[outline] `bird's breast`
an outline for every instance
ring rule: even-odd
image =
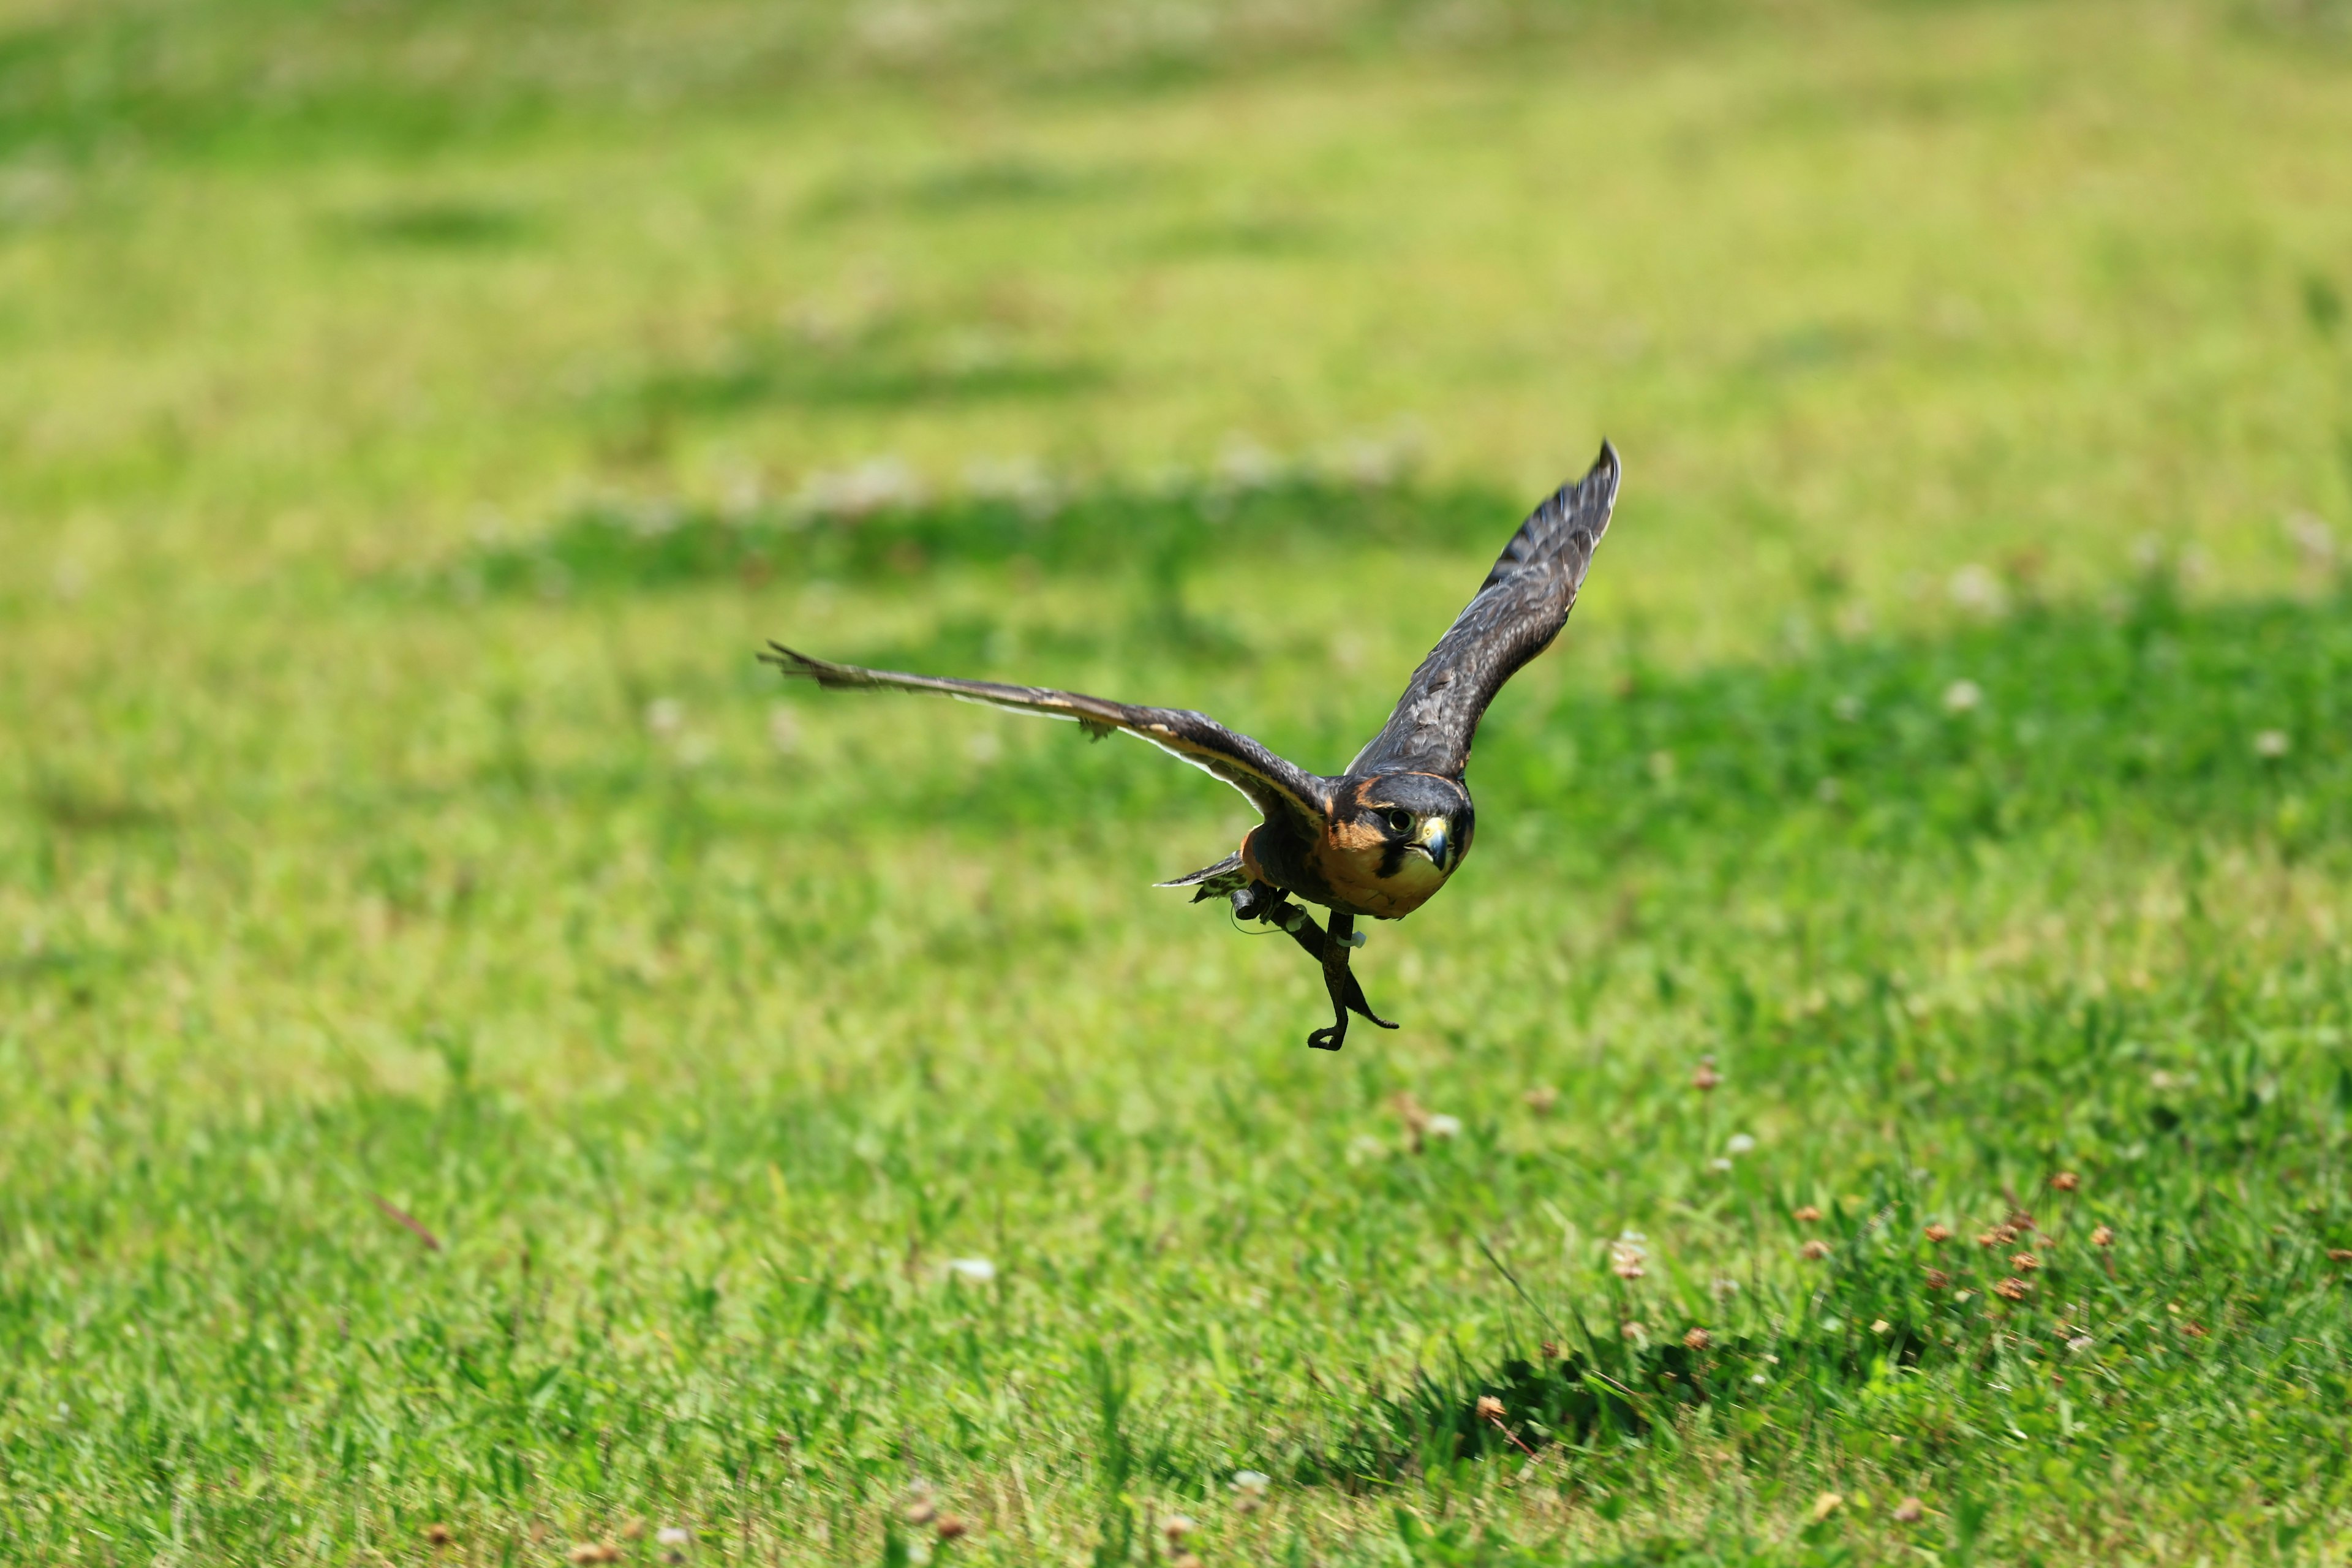
[[[1331,906],[1374,918],[1399,919],[1419,908],[1444,885],[1448,876],[1423,853],[1401,849],[1370,834],[1352,833],[1339,826],[1314,846],[1307,858],[1309,868],[1331,893]]]

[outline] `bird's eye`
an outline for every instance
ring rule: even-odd
[[[1385,813],[1385,820],[1391,830],[1400,834],[1409,831],[1412,825],[1413,819],[1412,814],[1400,808],[1393,808]]]

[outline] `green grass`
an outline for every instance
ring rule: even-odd
[[[106,2],[0,9],[0,1557],[34,1563],[551,1563],[606,1539],[642,1562],[1585,1564],[2332,1562],[2352,1545],[2352,596],[2337,551],[2352,510],[2352,59],[2340,5],[2011,4],[888,7]],[[1481,847],[1426,913],[1375,931],[1358,973],[1401,1031],[1310,1053],[1322,987],[1295,951],[1147,885],[1226,852],[1248,820],[1237,796],[1149,750],[965,707],[782,689],[759,646],[1202,707],[1318,769],[1353,753],[1526,507],[1607,434],[1628,459],[1623,507],[1568,636],[1496,704],[1473,765]]]

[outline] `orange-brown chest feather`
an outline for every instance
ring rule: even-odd
[[[1330,889],[1338,902],[1358,913],[1385,919],[1400,919],[1421,906],[1444,885],[1447,874],[1416,850],[1395,856],[1391,844],[1376,831],[1354,823],[1338,822],[1308,851],[1307,863]],[[1393,863],[1393,869],[1385,877],[1381,874],[1383,866]]]

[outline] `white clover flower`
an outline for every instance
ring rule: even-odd
[[[689,1533],[685,1528],[675,1526],[664,1526],[656,1533],[656,1542],[663,1546],[675,1548],[684,1546],[689,1542]]]
[[[1726,1143],[1727,1152],[1733,1156],[1740,1156],[1752,1152],[1756,1146],[1756,1141],[1752,1135],[1742,1132],[1730,1135]]]
[[[2291,749],[2291,739],[2285,731],[2275,729],[2264,729],[2254,736],[2252,745],[2256,755],[2264,759],[2274,760],[2285,756]]]
[[[1271,1478],[1265,1473],[1251,1469],[1244,1469],[1236,1472],[1231,1479],[1231,1489],[1239,1493],[1264,1494],[1270,1486]]]
[[[996,1276],[996,1266],[989,1259],[982,1258],[961,1258],[949,1260],[947,1268],[950,1276],[978,1283],[986,1283],[993,1280]]]
[[[1954,680],[1946,689],[1942,698],[1942,705],[1948,713],[1959,714],[1973,711],[1981,705],[1983,695],[1980,686],[1967,678]]]
[[[1437,1113],[1429,1116],[1423,1129],[1427,1136],[1436,1139],[1451,1140],[1459,1136],[1463,1130],[1463,1123],[1459,1118],[1450,1114]]]
[[[1709,1161],[1707,1169],[1719,1173],[1727,1173],[1734,1169],[1733,1162],[1728,1157],[1717,1157]]]
[[[2000,615],[2007,608],[2007,596],[2002,585],[1993,573],[1982,565],[1970,563],[1954,573],[1948,584],[1948,595],[1953,604],[1963,610],[1990,616]]]

